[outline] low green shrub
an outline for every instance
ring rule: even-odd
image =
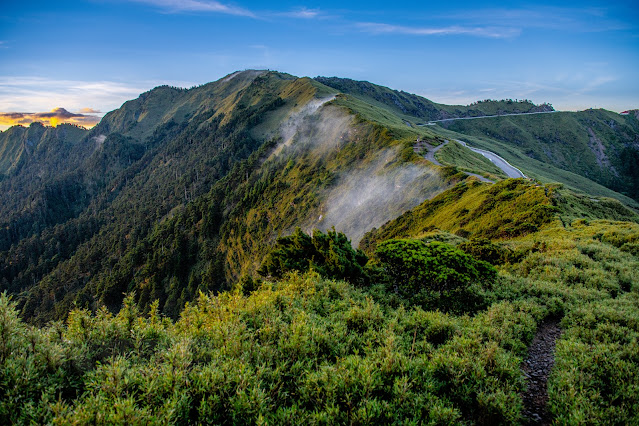
[[[389,283],[393,291],[413,303],[429,308],[435,308],[455,312],[472,312],[482,307],[484,303],[482,291],[491,285],[496,276],[496,269],[487,262],[476,259],[460,250],[441,242],[426,243],[419,240],[401,240],[388,240],[379,244],[376,251],[376,255],[389,277]]]

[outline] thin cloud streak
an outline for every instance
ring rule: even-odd
[[[160,8],[169,13],[190,12],[202,12],[219,13],[240,16],[255,17],[254,13],[246,9],[228,5],[212,0],[129,0],[129,1],[151,5]]]
[[[458,26],[432,27],[413,27],[394,25],[382,23],[357,23],[356,26],[362,31],[374,34],[396,34],[421,36],[456,35],[464,35],[493,38],[509,38],[518,36],[521,32],[521,29],[506,27],[470,27]]]
[[[301,8],[301,9],[289,12],[280,13],[279,15],[285,17],[301,19],[314,19],[319,18],[323,16],[319,8],[313,9]]]
[[[637,26],[608,16],[606,9],[598,8],[575,8],[553,7],[535,7],[534,9],[530,8],[512,9],[504,8],[486,9],[465,11],[458,13],[442,15],[436,18],[465,22],[471,24],[480,22],[485,25],[513,25],[522,29],[533,28],[540,28],[580,32],[595,32],[621,30],[628,29]]]

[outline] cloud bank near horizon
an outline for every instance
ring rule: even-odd
[[[89,108],[84,108],[82,111],[86,113],[73,113],[61,107],[59,107],[47,112],[26,113],[22,112],[0,112],[0,126],[4,127],[8,127],[16,125],[28,125],[37,122],[50,126],[55,127],[61,124],[70,124],[77,125],[89,128],[94,126],[100,121],[101,117],[86,112],[95,113],[99,112]]]

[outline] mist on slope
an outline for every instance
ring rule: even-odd
[[[332,96],[327,98],[313,99],[300,109],[292,113],[280,128],[281,142],[275,150],[273,155],[279,155],[284,150],[295,144],[294,149],[298,151],[307,149],[311,147],[320,148],[324,152],[333,147],[347,134],[353,118],[337,108],[322,107],[336,97]]]
[[[356,247],[363,235],[374,227],[378,227],[448,188],[448,184],[443,180],[437,171],[425,165],[402,162],[398,160],[399,146],[378,151],[373,157],[354,164],[353,168],[335,171],[337,179],[320,197],[320,205],[311,216],[303,220],[303,228],[309,232],[316,228],[324,231],[333,227],[347,235]],[[294,158],[308,153],[320,157],[327,157],[336,153],[348,143],[359,143],[358,129],[354,122],[354,117],[340,108],[327,104],[334,97],[313,100],[295,113],[280,128],[282,142],[274,151],[273,156],[296,154]]]
[[[449,187],[436,171],[422,165],[397,162],[398,148],[389,148],[379,153],[373,162],[365,168],[342,172],[337,183],[328,193],[319,217],[315,218],[308,224],[308,228],[316,228],[324,231],[334,226],[336,230],[343,232],[350,238],[354,246],[358,245],[364,234],[373,228],[378,227],[443,191]]]

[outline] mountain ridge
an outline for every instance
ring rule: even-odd
[[[0,217],[0,279],[4,288],[17,295],[25,316],[40,321],[64,317],[73,304],[96,309],[103,304],[116,310],[124,293],[134,291],[142,308],[159,298],[161,311],[176,317],[182,305],[202,291],[220,291],[254,272],[276,236],[292,232],[295,227],[344,230],[356,244],[368,229],[380,226],[468,177],[453,165],[438,167],[414,152],[416,140],[438,146],[446,136],[437,129],[414,125],[421,117],[398,114],[396,100],[428,106],[422,98],[361,82],[366,89],[387,95],[371,103],[360,93],[346,93],[322,83],[322,79],[299,78],[279,72],[250,70],[231,74],[217,81],[186,90],[160,85],[108,114],[92,130],[77,130],[80,140],[72,151],[71,162],[60,160],[70,148],[50,158],[67,167],[56,180],[29,181],[34,170],[52,168],[41,158],[33,158],[0,181],[1,188],[16,188],[17,182],[28,182],[21,193],[7,191],[1,196],[21,201]],[[350,87],[361,83],[334,79],[323,80],[337,86]],[[42,194],[35,202],[25,194]]]

